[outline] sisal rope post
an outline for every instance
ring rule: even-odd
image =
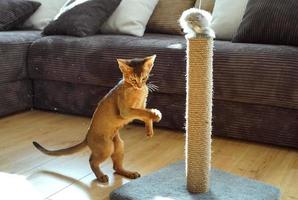
[[[213,85],[213,38],[203,34],[193,38],[187,38],[187,95],[186,118],[186,165],[187,187],[188,191],[192,193],[203,193],[209,191],[210,174],[211,164],[211,133],[212,129],[211,125],[212,117],[212,107]]]

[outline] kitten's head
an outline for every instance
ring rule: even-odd
[[[117,59],[121,73],[122,71],[124,81],[128,83],[134,87],[136,89],[140,89],[144,86],[145,86],[147,81],[149,77],[149,75],[153,67],[156,56],[157,55],[155,55],[143,58],[125,59]]]

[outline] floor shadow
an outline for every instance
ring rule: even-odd
[[[109,194],[111,192],[118,187],[124,184],[124,178],[120,176],[116,175],[115,174],[113,178],[113,182],[104,184],[97,181],[96,179],[92,180],[91,184],[89,185],[86,184],[77,179],[64,175],[58,173],[45,170],[41,170],[43,171],[39,171],[38,173],[49,176],[55,177],[55,178],[63,180],[69,183],[78,187],[87,194],[89,199],[92,200],[96,200],[100,199],[109,200],[109,195],[106,196],[108,197],[103,198],[99,198],[98,193],[100,193],[100,190],[106,189],[104,190],[109,190]]]

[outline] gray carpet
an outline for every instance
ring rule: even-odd
[[[130,182],[117,189],[110,194],[110,199],[113,200],[278,200],[280,197],[280,193],[279,189],[263,183],[230,174],[219,170],[213,169],[211,179],[211,189],[208,193],[202,194],[192,194],[187,192],[184,168],[184,162],[179,162],[152,174]]]

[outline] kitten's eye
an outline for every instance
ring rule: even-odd
[[[135,79],[131,79],[131,82],[134,84],[138,83],[137,82]]]
[[[144,81],[146,81],[148,78],[148,76],[147,76],[142,79]]]

